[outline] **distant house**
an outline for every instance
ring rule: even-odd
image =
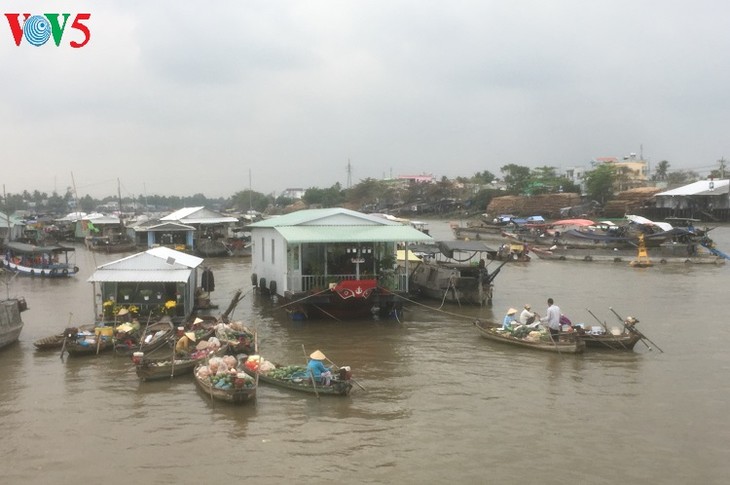
[[[698,181],[681,187],[658,193],[654,197],[656,211],[665,217],[683,217],[726,221],[730,219],[730,180],[710,180]]]
[[[222,256],[227,254],[226,248],[223,242],[227,237],[230,226],[239,223],[238,218],[224,215],[220,213],[201,206],[181,209],[161,218],[159,222],[173,222],[195,228],[192,245],[193,251],[205,257]]]
[[[0,243],[7,242],[18,239],[22,237],[25,224],[23,221],[13,216],[10,216],[0,211]]]
[[[617,183],[618,187],[615,189],[619,192],[645,185],[648,178],[648,162],[639,157],[634,153],[620,159],[616,157],[601,157],[594,159],[594,164],[607,164],[616,168],[619,175]]]
[[[280,195],[281,197],[296,200],[302,199],[306,191],[305,189],[301,188],[286,188]]]

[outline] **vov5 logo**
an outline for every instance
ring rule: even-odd
[[[21,26],[20,13],[6,13],[5,16],[8,21],[16,46],[20,46],[24,36],[27,42],[34,46],[43,46],[52,36],[56,46],[59,46],[67,26],[68,19],[72,15],[68,13],[48,13],[41,15],[32,15],[28,13],[23,14],[23,22]],[[78,13],[69,28],[77,30],[83,35],[81,42],[71,40],[69,44],[72,48],[82,48],[89,42],[91,34],[89,28],[83,23],[90,19],[91,13]]]

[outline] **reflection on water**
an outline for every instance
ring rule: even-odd
[[[278,304],[248,293],[232,314],[258,330],[261,355],[281,364],[305,364],[307,354],[318,348],[339,365],[350,365],[359,384],[346,399],[299,394],[261,385],[255,404],[236,407],[213,401],[196,387],[191,376],[140,383],[128,358],[105,355],[60,359],[59,352],[35,352],[32,341],[68,327],[69,313],[76,324],[92,319],[91,283],[86,282],[95,265],[118,259],[120,255],[91,255],[79,247],[77,261],[82,273],[69,281],[17,279],[12,292],[26,297],[30,305],[20,343],[0,352],[0,407],[6,439],[0,441],[0,452],[11,467],[3,478],[9,484],[98,482],[102,474],[104,483],[173,483],[217,479],[320,483],[324,481],[383,483],[489,482],[576,483],[723,483],[730,470],[725,459],[730,423],[725,417],[730,393],[730,357],[726,350],[730,327],[717,316],[726,292],[728,267],[658,267],[639,270],[625,266],[539,261],[505,267],[497,278],[494,308],[462,307],[427,301],[408,304],[401,323],[394,320],[291,322]],[[500,321],[506,309],[530,303],[541,314],[550,296],[574,322],[596,323],[589,310],[609,326],[621,324],[611,311],[640,318],[639,328],[665,351],[638,344],[633,352],[592,351],[579,356],[532,352],[480,338],[472,320]],[[250,262],[242,259],[207,259],[216,276],[213,302],[224,311],[237,289],[250,290]],[[721,249],[730,249],[730,228],[722,227],[712,232]],[[555,452],[567,458],[559,473],[545,473],[555,467]],[[448,230],[433,223],[432,234]]]

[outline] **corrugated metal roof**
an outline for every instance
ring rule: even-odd
[[[655,194],[655,197],[662,196],[679,196],[702,195],[719,195],[728,194],[730,187],[730,180],[703,180],[667,191]],[[714,188],[710,189],[710,184],[712,183],[713,187]]]
[[[342,226],[370,225],[393,226],[401,226],[401,223],[390,221],[384,218],[373,215],[366,214],[342,208],[329,208],[325,209],[313,209],[297,211],[289,214],[274,217],[253,223],[247,226],[252,228],[259,227],[270,227],[297,226],[307,224],[317,224],[317,228],[330,225],[340,226],[340,231]]]
[[[192,269],[183,269],[159,270],[161,269],[147,271],[143,270],[111,271],[98,271],[87,281],[92,282],[168,282],[183,283],[188,282]]]
[[[164,282],[183,282],[188,281],[191,271],[202,263],[204,259],[164,247],[158,247],[99,266],[87,281],[92,282],[110,281],[122,282],[131,281]]]
[[[184,208],[174,212],[164,217],[160,218],[161,221],[178,221],[187,224],[204,224],[227,223],[233,223],[238,222],[237,218],[229,216],[225,216],[217,212],[201,207]]]
[[[433,241],[431,237],[411,227],[400,224],[395,225],[355,226],[288,226],[275,228],[287,242],[296,244],[301,243],[315,243],[338,242],[352,243],[361,242],[418,242]]]

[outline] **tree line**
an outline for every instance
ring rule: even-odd
[[[636,178],[624,167],[617,167],[611,164],[598,164],[584,174],[582,188],[566,176],[558,173],[556,167],[546,166],[531,167],[508,163],[500,168],[500,178],[486,169],[470,176],[451,179],[444,177],[432,183],[407,182],[399,179],[380,179],[367,178],[348,188],[343,188],[339,182],[328,188],[310,187],[305,192],[301,202],[306,206],[329,207],[345,206],[358,210],[375,212],[417,207],[420,213],[445,213],[457,210],[482,211],[494,197],[508,195],[534,195],[552,193],[582,193],[588,199],[604,204]],[[240,191],[227,198],[209,198],[200,193],[189,196],[169,196],[149,195],[141,197],[124,197],[110,196],[97,200],[87,194],[77,200],[69,187],[63,195],[36,191],[5,195],[2,204],[3,212],[11,214],[19,210],[30,210],[39,213],[63,214],[76,210],[86,212],[120,210],[124,212],[170,212],[184,207],[201,206],[223,211],[280,213],[297,201],[283,196],[276,197],[249,189]],[[658,163],[651,180],[666,182],[672,186],[699,180],[699,174],[691,171],[670,171],[670,163],[665,160]]]

